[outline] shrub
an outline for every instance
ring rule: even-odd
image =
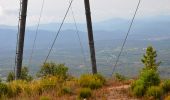
[[[150,69],[151,70],[144,70],[141,72],[140,79],[143,80],[146,87],[152,86],[156,86],[160,84],[160,78],[158,73],[154,70]]]
[[[164,93],[166,93],[170,92],[170,80],[168,80],[164,81],[161,85],[162,89],[163,89]]]
[[[146,93],[147,96],[150,96],[155,98],[156,99],[162,98],[161,97],[163,93],[163,91],[161,87],[156,86],[152,86],[150,87],[149,87]]]
[[[6,84],[2,83],[0,83],[0,97],[4,95],[7,95],[8,93],[8,86]]]
[[[7,82],[11,82],[11,81],[15,80],[15,73],[13,72],[9,72],[8,76],[7,77]]]
[[[63,93],[61,94],[72,94],[72,91],[70,87],[63,87],[61,92]]]
[[[59,76],[65,79],[66,77],[67,79],[68,74],[67,76],[68,68],[69,67],[67,67],[63,64],[48,63],[47,63],[46,63],[42,65],[41,68],[41,69],[38,73],[38,75],[39,77],[51,75],[54,76]]]
[[[30,93],[32,92],[30,88],[29,90],[29,85],[27,81],[23,80],[15,80],[17,81],[13,81],[8,84],[9,91],[8,96],[10,97],[19,95],[21,93],[27,93],[25,94]]]
[[[32,79],[33,79],[31,75],[29,75],[29,71],[27,67],[22,67],[21,72],[20,78],[21,80],[32,81]],[[7,77],[7,82],[10,82],[14,80],[15,78],[15,73],[13,72],[9,72],[8,76]]]
[[[100,74],[95,74],[94,75],[96,78],[97,80],[98,78],[103,85],[106,83],[106,79]]]
[[[118,73],[117,72],[114,76],[115,80],[122,81],[126,80],[126,77]]]
[[[144,70],[142,71],[140,76],[138,80],[137,80],[131,85],[132,93],[136,96],[143,96],[145,93],[148,87],[153,86],[157,86],[161,83],[160,82],[159,74],[155,72],[157,71],[151,69],[149,70]]]
[[[85,74],[81,76],[79,80],[80,86],[93,89],[97,89],[103,86],[105,82],[105,79],[103,78],[104,77],[98,74],[94,75],[90,74]]]
[[[88,98],[92,96],[92,92],[90,88],[82,88],[81,90],[80,88],[79,94],[79,98],[84,98],[82,99],[87,98]]]
[[[40,81],[41,88],[42,86],[43,91],[50,90],[56,87],[57,85],[62,84],[59,78],[55,76],[47,76],[49,77],[45,77],[38,81]]]
[[[23,67],[21,71],[21,75],[20,79],[28,81],[31,81],[33,79],[32,76],[29,75],[29,71],[27,67]]]
[[[133,95],[138,96],[136,97],[140,97],[144,95],[145,93],[145,88],[144,81],[142,80],[139,80],[135,81],[133,84],[132,82],[131,88]]]

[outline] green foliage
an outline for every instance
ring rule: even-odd
[[[2,80],[0,77],[0,82],[1,84]]]
[[[31,81],[33,78],[29,75],[29,71],[27,67],[23,67],[21,71],[21,75],[20,79],[28,81]]]
[[[156,71],[152,69],[147,69],[149,70],[144,70],[141,72],[140,79],[143,80],[146,87],[159,85],[160,83],[160,79],[159,75]]]
[[[143,80],[140,79],[138,80],[133,83],[132,82],[131,88],[133,95],[138,96],[136,97],[140,97],[144,95],[145,93],[145,85]]]
[[[149,96],[158,97],[159,95],[160,94],[156,95],[157,91],[158,93],[160,92],[161,94],[161,91],[158,90],[160,89],[155,86],[158,86],[160,83],[160,79],[159,74],[157,70],[158,67],[160,63],[157,63],[156,60],[157,55],[155,49],[154,51],[153,47],[149,46],[146,51],[146,53],[143,57],[142,60],[141,60],[144,65],[144,67],[142,71],[140,72],[139,79],[134,82],[131,86],[132,93],[136,96],[144,96],[146,94],[146,90],[147,91],[147,95]],[[148,89],[148,92],[147,90]]]
[[[141,60],[145,67],[143,68],[146,69],[152,69],[157,70],[157,69],[160,64],[160,62],[156,62],[157,53],[156,52],[152,46],[148,46],[146,50],[146,53],[144,54],[142,59]]]
[[[153,86],[149,87],[146,93],[146,95],[150,97],[154,97],[156,99],[160,99],[163,94],[163,91],[161,87],[156,86]]]
[[[41,95],[40,100],[51,100],[50,97],[46,96],[42,96]]]
[[[8,86],[6,84],[2,83],[0,83],[0,97],[4,95],[7,95],[8,93]]]
[[[166,93],[170,92],[170,80],[166,80],[161,84],[162,90],[163,88],[164,93]]]
[[[122,81],[126,80],[126,77],[125,76],[118,73],[117,72],[114,76],[115,80]]]
[[[83,98],[82,99],[91,97],[92,96],[92,92],[90,88],[82,88],[81,90],[80,88],[79,94],[79,98]]]
[[[63,87],[61,92],[63,93],[61,94],[72,94],[72,91],[70,87]]]
[[[99,74],[94,74],[96,75],[90,74],[85,74],[81,76],[79,80],[80,86],[93,89],[97,89],[101,87],[105,84],[105,80],[106,81],[104,77]]]
[[[67,78],[68,74],[67,75],[68,70],[68,66],[67,68],[64,64],[57,64],[50,62],[52,63],[46,63],[41,66],[41,69],[38,74],[39,77],[51,75],[54,76],[59,76],[65,78],[63,79]]]
[[[9,72],[8,76],[7,77],[7,82],[11,82],[11,81],[15,80],[15,73],[13,72]]]
[[[160,80],[159,75],[155,70],[149,69],[151,70],[144,70],[142,71],[140,76],[139,79],[134,82],[131,86],[132,93],[136,96],[143,96],[148,88],[152,86],[158,86],[160,84]]]
[[[22,67],[21,72],[20,80],[21,79],[22,80],[31,81],[33,79],[31,75],[29,75],[29,71],[27,67]],[[13,72],[9,72],[8,76],[7,77],[7,82],[11,82],[11,81],[15,80],[15,73]]]

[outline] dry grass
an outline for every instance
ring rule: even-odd
[[[23,84],[20,84],[23,89],[24,90],[28,85],[29,84],[29,88],[30,86],[32,91],[31,94],[28,94],[24,92],[22,92],[18,95],[11,98],[2,98],[2,100],[4,99],[5,100],[40,100],[41,97],[46,97],[50,99],[48,100],[78,100],[78,94],[81,87],[79,83],[78,79],[73,79],[62,82],[62,84],[58,84],[58,79],[54,77],[52,77],[48,79],[47,78],[48,82],[43,80],[39,80],[33,81],[32,82],[24,84],[24,82],[20,82]],[[118,81],[111,80],[107,80],[107,81],[104,86],[101,87],[103,88],[95,89],[92,92],[92,97],[87,100],[136,100],[135,98],[130,95],[129,91],[129,87],[133,80],[128,80],[120,82]],[[49,90],[44,91],[41,93],[37,93],[34,91],[38,91],[37,89],[41,88],[42,84],[42,82],[45,83],[55,83],[56,85],[57,86],[47,89]],[[71,92],[72,93],[63,93],[62,91],[62,87],[69,87]],[[9,84],[15,84],[15,86],[17,82],[14,82],[12,83]]]

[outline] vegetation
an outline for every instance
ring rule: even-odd
[[[150,69],[157,70],[159,65],[160,65],[161,62],[156,62],[156,59],[157,55],[156,50],[153,50],[155,49],[151,46],[148,46],[146,50],[146,53],[144,54],[142,59],[141,60],[144,65],[144,69],[147,69],[145,70]]]
[[[28,75],[28,70],[25,66],[22,70],[21,79],[19,80],[14,80],[15,74],[11,72],[9,74],[7,79],[8,83],[0,83],[0,99],[7,98],[17,98],[17,97],[25,99],[27,96],[28,98],[31,96],[37,96],[41,99],[39,100],[51,100],[51,98],[49,98],[49,96],[44,95],[49,93],[54,95],[57,98],[61,96],[68,95],[76,95],[76,97],[84,98],[88,98],[92,96],[93,91],[90,89],[95,89],[95,90],[100,88],[104,85],[106,81],[104,77],[102,75],[98,74],[92,75],[94,74],[85,74],[81,76],[80,77],[79,79],[72,77],[69,76],[68,72],[68,68],[62,64],[48,63],[41,67],[41,70],[37,73],[40,75],[39,78],[40,79],[32,80],[31,76]]]
[[[8,88],[6,84],[2,83],[0,83],[0,97],[4,95],[7,95],[8,93]]]
[[[79,80],[80,86],[87,88],[93,89],[97,89],[101,87],[105,84],[105,80],[106,81],[102,75],[98,74],[93,75],[91,74],[85,74],[81,76]]]
[[[122,81],[126,80],[126,77],[125,76],[118,73],[117,72],[114,76],[115,80]]]
[[[133,84],[132,82],[131,88],[132,92],[135,96],[139,97],[143,96],[147,94],[149,96],[160,97],[161,95],[161,93],[160,94],[160,95],[154,95],[158,93],[156,92],[161,92],[161,91],[161,89],[156,87],[157,85],[158,87],[160,83],[160,79],[159,74],[157,70],[160,63],[156,63],[156,59],[157,55],[155,49],[154,51],[153,47],[149,46],[146,51],[146,53],[143,57],[142,60],[141,60],[144,65],[144,67],[140,73],[139,78],[140,79],[136,80]]]
[[[46,96],[42,96],[41,95],[40,100],[51,100],[50,97]]]
[[[163,93],[163,91],[161,87],[157,86],[152,86],[150,87],[149,87],[146,93],[147,96],[152,97],[155,99],[160,99]]]
[[[42,65],[40,70],[38,74],[36,74],[40,77],[52,75],[50,76],[59,76],[63,78],[64,79],[66,79],[68,75],[68,67],[67,67],[63,64],[57,64],[50,62],[52,63],[46,63]]]
[[[91,97],[92,96],[92,92],[90,88],[81,88],[79,94],[79,98],[83,98],[82,99]]]
[[[13,72],[9,72],[8,76],[7,77],[7,82],[11,82],[11,81],[15,80],[15,73]]]
[[[20,79],[22,80],[31,81],[33,79],[31,75],[29,75],[29,71],[27,67],[22,67],[21,71],[21,75]],[[14,80],[15,78],[15,73],[13,72],[9,72],[8,76],[7,77],[7,82],[10,82]]]
[[[162,88],[164,93],[166,93],[170,92],[170,80],[165,80],[161,85]]]

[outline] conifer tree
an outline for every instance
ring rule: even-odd
[[[148,46],[146,50],[146,53],[144,54],[142,59],[141,60],[144,65],[144,69],[150,69],[157,70],[157,69],[161,62],[157,62],[156,59],[157,55],[156,51],[152,46]]]

